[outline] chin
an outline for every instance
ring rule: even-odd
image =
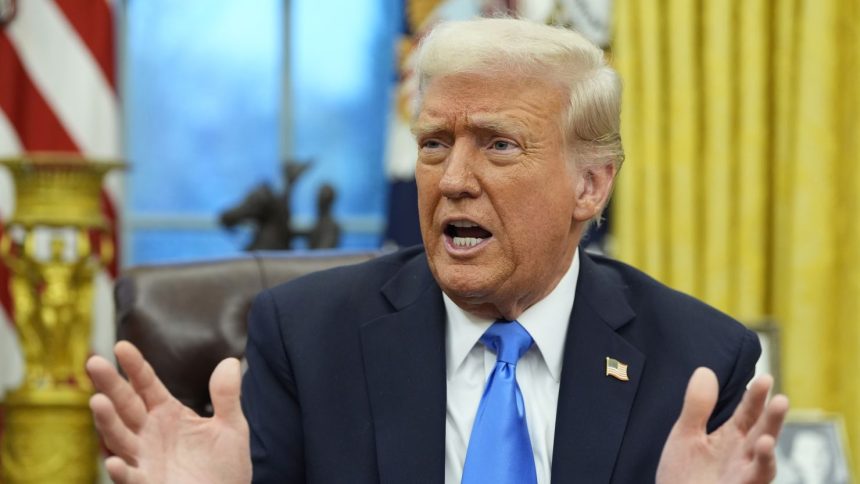
[[[491,292],[491,288],[492,284],[484,277],[480,274],[475,274],[475,266],[468,266],[453,264],[444,264],[434,271],[436,279],[443,291],[451,297],[471,301],[478,302]]]

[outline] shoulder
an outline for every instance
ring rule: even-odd
[[[254,306],[271,306],[278,317],[309,318],[316,321],[325,320],[338,314],[350,314],[353,320],[369,318],[376,314],[390,311],[390,304],[381,291],[396,276],[400,277],[413,271],[416,275],[428,272],[423,246],[415,246],[384,255],[362,263],[338,267],[309,274],[292,280],[262,292],[255,301]]]
[[[712,333],[723,333],[739,337],[749,332],[744,326],[732,317],[696,298],[668,286],[639,270],[622,262],[607,257],[588,254],[604,284],[609,284],[621,292],[638,319],[650,321],[652,325],[665,325],[674,330]]]
[[[269,290],[276,299],[300,297],[330,297],[355,290],[366,290],[374,288],[378,289],[408,264],[416,259],[424,257],[423,246],[414,246],[375,258],[365,262],[337,267],[316,272],[299,277],[274,287]]]

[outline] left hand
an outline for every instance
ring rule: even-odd
[[[753,381],[731,418],[715,431],[708,435],[706,427],[717,401],[719,389],[716,375],[708,368],[698,368],[693,374],[688,385],[682,410],[669,436],[662,453],[656,476],[656,484],[758,484],[771,482],[776,473],[775,444],[789,406],[785,395],[777,395],[766,403],[768,393],[772,385],[772,377],[762,376]]]

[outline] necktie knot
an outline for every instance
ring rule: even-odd
[[[481,340],[484,345],[496,353],[498,361],[510,364],[515,365],[522,355],[530,348],[533,343],[533,339],[526,329],[516,321],[506,321],[500,320],[491,325],[482,336]]]

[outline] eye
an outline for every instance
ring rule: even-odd
[[[491,143],[490,148],[497,151],[508,151],[517,148],[517,145],[511,141],[503,139],[496,139]]]
[[[418,144],[419,148],[418,153],[418,162],[425,164],[436,164],[442,162],[446,157],[449,148],[447,144],[438,138],[426,138],[428,139],[419,140]]]
[[[448,146],[444,140],[444,138],[436,137],[429,137],[417,139],[419,150],[424,151],[437,151],[445,149]]]

